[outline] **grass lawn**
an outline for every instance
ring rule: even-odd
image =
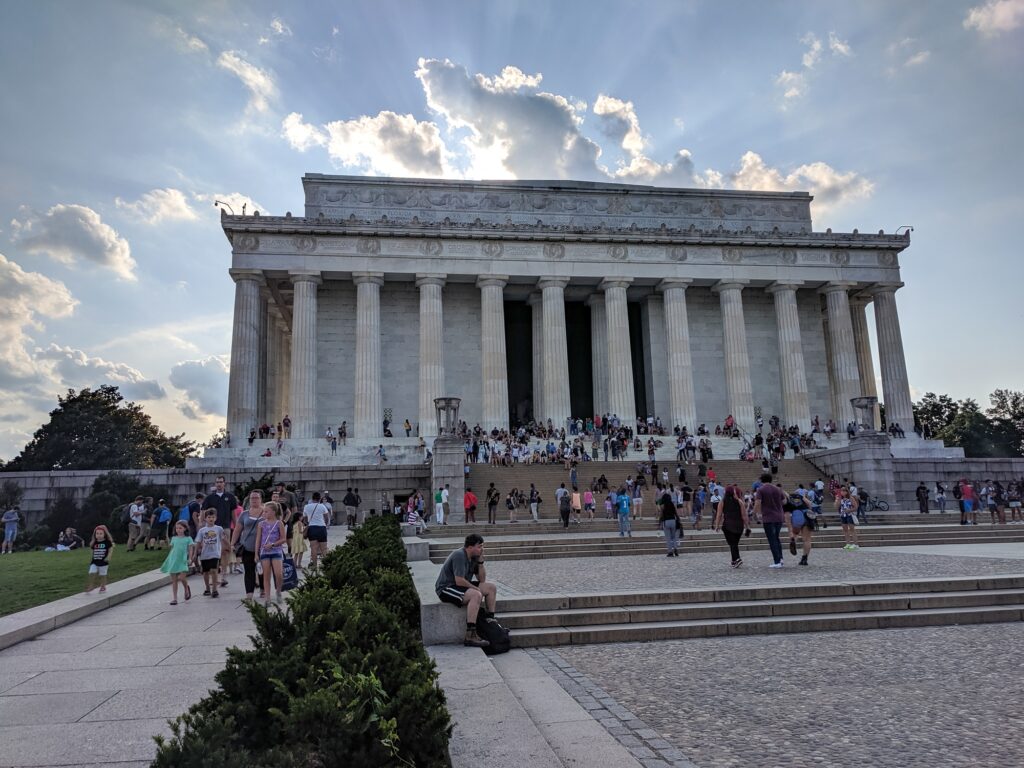
[[[0,617],[72,595],[85,589],[88,567],[91,559],[89,550],[82,549],[68,552],[23,552],[0,556]],[[108,580],[112,582],[158,568],[166,557],[167,551],[145,551],[140,549],[128,554],[124,545],[118,545],[111,556]]]

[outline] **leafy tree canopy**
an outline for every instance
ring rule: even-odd
[[[935,437],[944,440],[947,445],[962,447],[967,457],[1007,457],[1024,455],[1024,392],[998,389],[989,396],[991,407],[983,411],[974,399],[955,400],[948,396],[928,392],[914,406],[915,415],[919,425],[927,425]]]
[[[18,456],[4,466],[4,471],[38,471],[182,467],[186,457],[195,453],[195,444],[184,439],[184,435],[166,436],[153,422],[137,403],[125,401],[116,386],[105,385],[96,389],[68,390],[67,395],[58,398],[58,407],[50,413],[50,420],[40,428]]]

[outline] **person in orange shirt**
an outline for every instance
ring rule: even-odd
[[[464,496],[464,501],[465,519],[467,523],[475,523],[475,512],[477,507],[478,501],[477,497],[472,491],[470,487],[467,487]]]

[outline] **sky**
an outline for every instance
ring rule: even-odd
[[[16,456],[66,389],[114,383],[165,431],[205,442],[224,423],[233,300],[229,245],[220,229],[214,200],[274,215],[303,211],[301,177],[305,172],[460,178],[586,179],[670,186],[809,191],[816,230],[877,232],[913,225],[912,245],[901,256],[904,287],[897,293],[912,394],[934,391],[983,403],[995,387],[1024,389],[1024,360],[1019,340],[1024,269],[1018,227],[1024,216],[1024,0],[824,3],[813,0],[628,2],[372,1],[362,2],[12,2],[0,2],[0,457]]]

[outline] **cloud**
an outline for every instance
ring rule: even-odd
[[[216,200],[228,204],[235,215],[243,215],[243,205],[245,214],[250,215],[256,211],[269,215],[266,208],[248,196],[237,192],[221,192],[217,193],[193,192],[192,196],[194,200],[212,206]]]
[[[190,419],[201,420],[209,416],[222,416],[226,415],[228,380],[228,362],[225,356],[212,356],[199,360],[188,360],[177,363],[171,370],[169,380],[174,387],[184,392],[184,398],[177,403],[179,410]]]
[[[269,111],[271,101],[275,100],[278,92],[272,73],[266,70],[261,69],[244,59],[241,54],[235,51],[223,51],[217,59],[217,65],[238,77],[251,94],[246,109],[247,113],[265,113]]]
[[[150,225],[156,225],[168,221],[192,221],[198,219],[198,214],[191,206],[185,193],[180,190],[172,188],[154,189],[142,195],[138,201],[128,202],[119,197],[115,199],[117,207],[130,213]]]
[[[51,343],[46,349],[35,349],[34,357],[38,360],[50,362],[55,375],[64,386],[72,388],[95,388],[105,384],[117,385],[124,397],[129,400],[158,400],[166,397],[166,392],[156,380],[148,379],[138,370],[126,364],[107,361],[98,357],[90,357],[83,351]]]
[[[918,67],[926,63],[930,59],[931,51],[924,49],[918,49],[917,39],[912,37],[906,37],[889,45],[887,51],[891,59],[897,60],[894,64],[889,66],[886,70],[889,76],[894,76],[902,69]]]
[[[273,34],[277,36],[292,36],[292,31],[288,25],[282,21],[279,17],[275,17],[270,23],[270,27]]]
[[[909,67],[918,66],[925,63],[930,57],[930,51],[926,50],[922,50],[909,57],[904,63],[904,67]]]
[[[155,23],[155,30],[157,34],[172,41],[177,48],[185,53],[204,54],[209,53],[209,48],[203,40],[189,32],[181,26],[176,24],[164,17],[159,17]]]
[[[292,112],[282,122],[282,134],[293,148],[303,152],[315,146],[327,146],[329,138],[325,131],[303,121],[302,113]]]
[[[829,46],[830,51],[835,55],[839,55],[847,57],[852,56],[852,51],[848,42],[840,39],[835,32],[830,32],[828,36]]]
[[[822,51],[822,45],[821,40],[811,33],[807,33],[800,41],[808,47],[802,57],[802,66],[807,69],[812,69],[820,59]]]
[[[784,69],[774,77],[774,84],[781,90],[782,97],[781,107],[784,111],[808,92],[809,79],[823,55],[824,47],[821,39],[812,32],[808,32],[799,40],[806,48],[801,58],[801,69],[796,71]],[[849,57],[853,54],[849,43],[840,39],[836,32],[832,31],[828,33],[828,48],[833,57]]]
[[[785,174],[778,169],[768,166],[760,155],[752,151],[748,151],[741,157],[739,170],[729,175],[729,187],[742,190],[786,191],[808,191],[813,194],[817,213],[834,207],[842,202],[868,197],[873,193],[874,184],[855,172],[842,173],[823,162],[804,164]]]
[[[963,22],[964,29],[974,29],[986,36],[993,36],[1014,30],[1024,25],[1024,0],[989,0],[983,5],[970,8]]]
[[[775,78],[775,83],[783,89],[783,98],[787,101],[801,97],[806,93],[806,77],[801,73],[784,70]]]
[[[42,330],[44,319],[62,319],[71,315],[78,303],[63,283],[35,272],[27,272],[0,253],[0,389],[42,384],[45,374],[38,363],[29,353],[27,348],[29,329]]]
[[[121,279],[133,281],[137,279],[134,271],[137,264],[131,256],[129,243],[111,227],[103,222],[98,213],[87,206],[56,204],[43,216],[23,208],[23,212],[27,214],[24,220],[14,219],[11,223],[13,231],[12,241],[28,253],[45,255],[67,265],[75,265],[84,260],[111,270]]]

